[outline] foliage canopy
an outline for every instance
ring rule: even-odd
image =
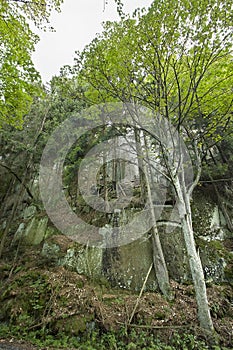
[[[32,102],[33,96],[40,95],[41,91],[40,85],[41,83],[39,74],[35,69],[31,56],[36,44],[39,39],[32,31],[29,26],[27,20],[33,20],[36,25],[41,27],[44,22],[48,22],[50,13],[54,7],[58,11],[62,0],[42,0],[38,1],[2,0],[0,6],[0,127],[6,123],[18,127],[22,126],[23,117],[28,111]]]

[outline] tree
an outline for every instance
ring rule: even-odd
[[[6,123],[19,128],[22,124],[23,118],[30,108],[34,96],[42,94],[41,86],[41,82],[39,74],[34,67],[31,57],[39,38],[33,33],[28,24],[27,19],[32,19],[37,26],[42,26],[43,22],[48,22],[50,13],[54,7],[57,11],[63,0],[51,0],[47,1],[43,0],[38,1],[2,0],[0,6],[0,98],[0,127]]]
[[[84,102],[77,98],[74,89],[74,82],[61,76],[53,78],[51,82],[51,91],[44,91],[43,98],[39,97],[35,97],[31,106],[30,110],[24,118],[24,122],[21,128],[18,129],[10,125],[3,125],[0,134],[0,162],[1,184],[0,199],[1,205],[0,222],[6,222],[6,227],[0,235],[0,256],[2,255],[6,240],[8,236],[21,214],[26,205],[33,205],[40,209],[40,199],[37,186],[37,182],[41,157],[44,148],[52,131],[69,116],[73,113],[77,113],[85,107]]]
[[[8,3],[9,7],[10,7],[11,11],[25,15],[28,19],[33,21],[36,26],[42,28],[46,29],[47,26],[49,22],[49,18],[53,10],[60,12],[60,7],[63,2],[63,0],[4,0],[4,2]]]
[[[232,87],[233,83],[232,68],[232,1],[221,1],[207,0],[200,3],[185,1],[174,2],[170,0],[160,1],[154,1],[146,14],[137,13],[133,19],[127,18],[118,23],[106,23],[104,33],[94,40],[77,58],[76,63],[77,77],[88,84],[94,98],[92,103],[114,99],[122,101],[139,103],[148,107],[161,116],[160,127],[175,145],[174,149],[169,149],[163,135],[157,135],[156,141],[160,144],[162,160],[176,197],[176,207],[179,213],[189,259],[190,266],[195,287],[199,318],[201,327],[212,334],[213,325],[210,315],[202,265],[196,249],[192,225],[191,198],[193,190],[200,180],[203,154],[221,139],[222,132],[226,134],[226,125],[232,129]],[[186,165],[177,137],[169,128],[169,123],[173,124],[185,140],[191,155],[195,172],[195,178],[191,184],[185,180]]]

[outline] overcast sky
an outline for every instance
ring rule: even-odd
[[[36,68],[41,74],[44,83],[45,82],[49,81],[53,75],[59,74],[60,68],[66,64],[72,64],[76,49],[77,50],[81,50],[94,38],[97,33],[102,31],[101,22],[108,20],[116,20],[118,17],[114,0],[109,0],[104,11],[104,0],[64,0],[64,3],[61,8],[61,13],[53,13],[50,20],[50,24],[55,28],[56,32],[50,32],[36,31],[40,38],[40,42],[37,44],[35,53],[33,55],[33,59]],[[131,13],[136,7],[148,7],[152,2],[152,0],[124,0],[125,5],[124,10]]]

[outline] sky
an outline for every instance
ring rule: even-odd
[[[40,36],[40,40],[32,57],[36,68],[40,73],[44,83],[48,82],[54,75],[58,75],[61,67],[67,64],[72,64],[75,56],[75,51],[81,51],[96,35],[96,33],[102,32],[102,22],[109,20],[113,21],[119,18],[117,14],[116,7],[114,0],[108,0],[108,3],[104,7],[104,0],[64,0],[64,3],[61,7],[61,13],[52,13],[50,20],[50,24],[57,32],[45,32],[34,28],[33,31]],[[131,12],[139,7],[148,7],[152,2],[152,0],[124,0],[124,12]]]

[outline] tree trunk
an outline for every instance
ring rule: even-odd
[[[150,197],[149,201],[150,201],[150,210],[152,221],[153,226],[152,227],[152,241],[153,255],[153,259],[154,267],[159,287],[164,296],[169,300],[173,299],[169,281],[169,277],[167,268],[162,248],[158,231],[157,226],[156,219],[154,213],[153,203],[150,200],[152,195],[148,193],[148,197]]]
[[[11,213],[9,217],[0,242],[0,258],[2,257],[5,243],[12,224],[12,222],[14,222],[15,217],[18,206],[24,194],[25,189],[23,185],[21,185],[19,192],[12,208]]]
[[[169,280],[169,276],[167,268],[159,235],[157,227],[156,216],[155,216],[153,200],[152,199],[151,188],[149,178],[149,172],[147,167],[150,167],[150,160],[148,154],[148,147],[146,143],[146,138],[143,134],[145,145],[145,159],[141,158],[142,152],[142,148],[140,151],[139,157],[142,159],[142,163],[144,176],[147,192],[150,214],[152,222],[152,239],[153,257],[154,267],[159,287],[164,296],[169,300],[173,298],[170,286]],[[141,148],[141,143],[139,144],[138,148]]]
[[[141,192],[141,202],[144,203],[146,202],[146,190],[145,185],[146,181],[145,179],[145,175],[143,171],[143,164],[142,149],[140,139],[140,133],[135,126],[134,130],[134,134],[136,145],[137,158],[138,164],[139,176]]]
[[[207,294],[204,276],[203,270],[200,258],[197,252],[195,243],[193,230],[192,223],[192,217],[190,203],[190,198],[188,194],[183,192],[182,198],[179,192],[179,195],[177,204],[179,213],[181,219],[181,223],[187,251],[190,267],[191,272],[195,290],[198,310],[198,316],[201,328],[204,329],[212,335],[214,330],[213,323],[211,317],[208,303]],[[180,189],[179,179],[176,183],[178,186],[178,193]]]

